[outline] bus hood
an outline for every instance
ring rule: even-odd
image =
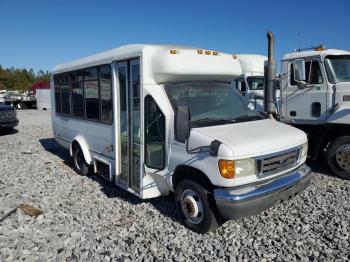
[[[303,131],[277,121],[268,119],[261,120],[224,125],[196,128],[192,128],[189,140],[189,148],[192,148],[207,145],[213,140],[217,140],[223,143],[220,147],[218,154],[223,157],[237,159],[241,159],[251,157],[256,157],[269,154],[274,153],[296,147],[301,145],[307,141],[306,135]]]

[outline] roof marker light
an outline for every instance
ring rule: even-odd
[[[216,56],[218,56],[218,51],[213,51],[212,54]]]
[[[326,46],[322,44],[314,48],[315,51],[322,51],[326,50]]]
[[[233,59],[237,59],[237,55],[234,54],[232,55]]]
[[[179,54],[179,50],[173,49],[171,49],[170,52],[170,54]]]
[[[199,49],[197,51],[198,54],[203,54],[205,52],[203,50]]]
[[[210,50],[206,50],[205,53],[207,55],[211,55],[211,51]]]

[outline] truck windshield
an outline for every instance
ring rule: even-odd
[[[185,105],[189,107],[191,115],[191,122],[194,127],[210,126],[217,125],[230,124],[238,122],[244,122],[262,119],[265,118],[253,109],[253,105],[249,104],[243,96],[229,83],[207,82],[203,83],[186,83],[166,84],[165,88],[174,109],[181,105]]]
[[[264,77],[262,76],[250,76],[252,77],[247,77],[247,82],[249,86],[250,90],[264,90]]]
[[[327,56],[325,60],[327,74],[328,78],[331,83],[344,82],[349,82],[350,80],[350,56],[346,55],[348,56]]]

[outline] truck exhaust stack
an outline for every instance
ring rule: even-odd
[[[264,94],[265,92],[264,99],[264,109],[268,116],[268,117],[273,118],[273,114],[277,113],[276,112],[275,105],[275,86],[274,88],[276,71],[274,56],[274,36],[272,32],[268,31],[267,35],[268,39],[268,60],[266,65],[265,63],[265,69],[264,67],[265,75],[265,87]]]

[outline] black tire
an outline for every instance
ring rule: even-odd
[[[21,102],[17,104],[17,109],[28,109],[27,105],[25,103]]]
[[[73,154],[74,170],[80,175],[84,176],[88,175],[92,173],[92,166],[87,164],[82,150],[80,146],[77,144],[76,143],[73,147]]]
[[[213,231],[218,227],[218,221],[220,221],[220,217],[216,211],[215,202],[211,199],[211,195],[209,191],[204,188],[206,187],[199,183],[191,180],[183,180],[176,186],[175,193],[175,199],[177,208],[185,225],[195,232],[203,234],[208,232]],[[202,213],[199,220],[194,223],[185,215],[184,210],[185,203],[183,198],[183,194],[189,190],[193,191],[199,199],[198,199],[202,204]],[[194,218],[197,219],[197,217]]]
[[[350,144],[350,136],[342,136],[337,138],[336,138],[332,141],[327,150],[326,155],[326,160],[329,167],[336,176],[343,179],[350,180],[350,171],[345,170],[340,164],[339,166],[339,161],[337,161],[337,151],[343,146],[347,144]],[[350,154],[349,156],[349,162],[350,160]],[[339,151],[338,154],[339,156]]]

